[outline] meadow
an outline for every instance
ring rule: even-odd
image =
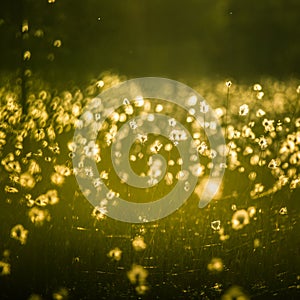
[[[166,108],[160,100],[146,99],[151,111],[169,114],[187,127],[197,141],[201,169],[196,189],[182,207],[166,218],[149,223],[133,224],[118,221],[105,216],[105,207],[93,207],[82,194],[75,179],[72,160],[75,150],[72,138],[84,105],[104,90],[121,82],[127,78],[111,73],[104,73],[83,86],[70,85],[67,89],[55,88],[27,73],[26,88],[19,77],[1,78],[0,93],[0,184],[1,188],[0,217],[0,299],[9,299],[187,299],[298,299],[300,292],[300,172],[300,86],[298,80],[280,81],[267,78],[248,84],[240,84],[234,80],[200,80],[193,87],[213,107],[226,139],[226,167],[221,188],[213,200],[203,209],[198,208],[201,187],[209,174],[212,153],[202,129],[193,125],[192,117],[175,107]],[[131,148],[131,164],[138,174],[148,171],[147,161],[152,143],[159,142],[164,156],[169,163],[168,172],[161,181],[151,189],[142,190],[133,188],[118,180],[109,157],[111,144],[122,114],[129,120],[133,114],[143,113],[144,107],[136,108],[128,99],[132,109],[118,111],[118,120],[108,122],[98,136],[98,142],[89,151],[100,156],[97,165],[102,180],[133,202],[157,200],[170,191],[178,179],[180,159],[173,144],[165,138],[153,136]]]

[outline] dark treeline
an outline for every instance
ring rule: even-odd
[[[197,80],[202,77],[233,77],[240,80],[249,79],[254,80],[262,76],[270,76],[281,79],[299,76],[300,54],[300,2],[296,0],[250,0],[210,0],[168,1],[112,0],[108,1],[96,0],[83,1],[57,0],[53,3],[46,1],[22,0],[2,1],[0,5],[1,67],[2,71],[13,71],[21,67],[22,52],[26,47],[32,52],[28,64],[33,71],[50,81],[79,80],[83,81],[108,69],[131,77],[150,76],[164,76],[176,79]],[[23,20],[28,20],[29,30],[25,36],[20,33]],[[62,41],[62,47],[53,47],[53,42],[58,39]]]

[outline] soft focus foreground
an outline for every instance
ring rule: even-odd
[[[214,109],[226,137],[227,165],[222,187],[212,202],[202,210],[198,208],[199,199],[210,170],[212,153],[202,129],[193,125],[192,115],[184,115],[177,107],[167,108],[158,100],[145,101],[149,110],[158,113],[170,112],[174,118],[185,124],[197,142],[201,165],[194,171],[200,178],[193,194],[180,209],[168,217],[156,222],[134,225],[107,218],[105,214],[105,201],[110,201],[110,195],[96,207],[92,207],[78,188],[72,164],[75,146],[72,138],[84,105],[103,90],[124,80],[117,75],[106,73],[93,80],[85,87],[72,86],[67,90],[56,90],[29,76],[25,96],[20,79],[14,80],[2,79],[0,90],[1,101],[0,120],[0,180],[2,195],[0,205],[0,273],[1,299],[134,299],[138,297],[150,299],[250,299],[283,298],[296,299],[300,289],[299,189],[300,185],[300,82],[278,82],[267,80],[248,86],[238,85],[229,81],[215,82],[202,80],[195,88]],[[154,136],[144,137],[131,148],[130,165],[138,174],[159,172],[148,161],[150,154],[160,152],[168,161],[168,169],[161,182],[151,189],[143,190],[131,188],[118,179],[112,168],[109,149],[122,118],[129,119],[137,112],[142,112],[144,107],[137,109],[128,102],[128,107],[113,114],[99,135],[97,144],[86,146],[86,155],[96,156],[101,179],[114,191],[134,202],[148,202],[156,200],[168,192],[180,178],[180,159],[173,140]]]

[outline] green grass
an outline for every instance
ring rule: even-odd
[[[229,89],[223,81],[201,81],[195,88],[216,111],[225,134],[228,147],[227,166],[220,194],[204,209],[198,209],[198,194],[194,193],[178,211],[159,221],[142,224],[129,224],[111,219],[95,210],[82,194],[74,178],[70,144],[73,135],[77,108],[79,114],[84,104],[103,90],[123,80],[112,74],[107,74],[84,87],[71,86],[68,90],[56,90],[40,80],[32,78],[27,81],[27,114],[22,114],[20,81],[3,80],[0,89],[0,182],[1,190],[0,213],[0,270],[1,298],[38,299],[135,299],[138,295],[143,298],[182,299],[232,299],[234,293],[255,299],[282,298],[296,299],[299,294],[300,242],[299,238],[300,132],[300,90],[298,81],[280,82],[268,79],[248,85],[233,84]],[[173,187],[164,180],[155,187],[146,191],[132,188],[118,181],[113,171],[109,156],[109,148],[100,133],[99,143],[103,160],[98,166],[99,170],[105,170],[109,177],[105,182],[131,201],[152,201],[166,194]],[[200,155],[205,170],[198,183],[200,191],[203,181],[209,173],[209,150]],[[149,155],[149,147],[155,138],[150,138],[142,150],[137,143],[132,149],[133,154]],[[173,107],[170,113],[184,123],[183,112]],[[131,165],[138,172],[147,161],[145,158]],[[171,154],[164,153],[167,160],[179,158],[175,149]],[[131,243],[139,236],[143,237],[147,248],[143,249],[142,242]],[[121,252],[121,260],[111,254],[117,247]],[[168,170],[176,177],[178,170],[176,166]],[[104,86],[96,85],[99,79],[103,80]],[[192,132],[197,130],[190,124],[188,128]],[[168,142],[158,137],[164,145]]]

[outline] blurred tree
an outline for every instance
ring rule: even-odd
[[[13,70],[20,66],[16,58],[20,52],[19,43],[15,40],[15,32],[20,29],[20,22],[27,17],[29,25],[28,37],[24,43],[28,44],[32,52],[30,63],[31,69],[50,81],[60,82],[84,80],[105,70],[111,69],[131,77],[156,75],[174,78],[190,78],[198,80],[201,76],[231,76],[239,78],[254,78],[265,75],[281,78],[292,76],[299,76],[300,53],[300,42],[299,38],[300,28],[297,24],[300,17],[300,2],[295,0],[262,1],[254,0],[213,0],[167,1],[113,0],[109,1],[99,0],[80,1],[56,0],[53,4],[48,1],[16,0],[2,2],[0,17],[3,21],[0,30],[2,42],[0,47],[3,70]],[[61,40],[62,47],[54,47],[53,42],[57,39]],[[38,38],[37,30],[43,33]]]

